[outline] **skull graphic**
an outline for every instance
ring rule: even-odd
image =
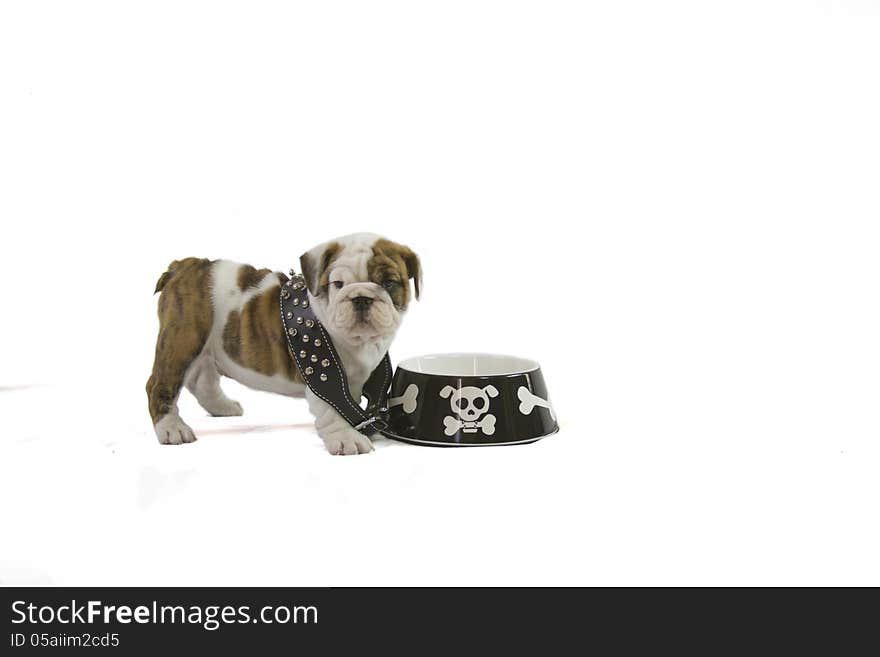
[[[478,429],[485,435],[494,435],[496,418],[493,414],[487,414],[490,404],[490,398],[498,397],[499,391],[492,385],[488,385],[482,388],[474,386],[467,386],[456,389],[448,385],[440,391],[441,398],[449,398],[451,411],[459,417],[448,416],[444,417],[445,434],[450,437],[460,430],[465,433],[476,433]]]

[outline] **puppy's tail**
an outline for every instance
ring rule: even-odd
[[[200,259],[191,257],[180,260],[175,260],[169,264],[166,271],[158,278],[155,288],[154,294],[161,292],[175,274],[186,266],[200,261]]]

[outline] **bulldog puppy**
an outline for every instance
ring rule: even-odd
[[[159,443],[178,444],[196,441],[195,433],[179,416],[177,400],[184,385],[208,413],[215,416],[242,415],[242,406],[222,393],[219,377],[226,376],[252,388],[293,397],[306,397],[318,432],[330,454],[362,454],[372,450],[371,440],[351,427],[331,406],[313,394],[305,384],[289,351],[281,320],[279,302],[280,286],[289,279],[285,274],[225,260],[187,258],[172,262],[156,283],[156,292],[161,292],[158,304],[160,325],[152,373],[146,385],[150,413]],[[360,399],[364,383],[385,355],[407,309],[410,298],[410,279],[414,280],[415,296],[419,296],[421,272],[418,256],[407,247],[372,234],[363,233],[346,236],[318,246],[301,256],[300,265],[314,312],[331,337],[345,367],[352,398]]]

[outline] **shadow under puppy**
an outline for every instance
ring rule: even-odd
[[[196,441],[195,433],[179,416],[177,400],[184,385],[208,413],[215,416],[242,415],[241,404],[226,397],[220,387],[220,376],[230,377],[250,388],[307,399],[319,435],[331,454],[358,454],[372,451],[372,440],[352,428],[330,405],[314,395],[304,382],[289,351],[279,309],[280,286],[289,279],[283,274],[230,261],[189,258],[172,262],[156,284],[160,325],[152,373],[146,385],[150,413],[158,440],[163,444],[178,444]],[[364,383],[386,353],[410,302],[410,279],[414,280],[415,296],[419,296],[421,270],[418,257],[410,248],[372,234],[358,233],[320,245],[302,255],[300,261],[313,311],[330,335],[345,368],[352,397],[360,400]]]

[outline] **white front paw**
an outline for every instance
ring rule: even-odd
[[[158,441],[162,444],[177,444],[190,443],[195,441],[196,437],[192,429],[181,420],[179,416],[168,414],[158,421],[154,427]]]
[[[344,433],[337,433],[327,437],[322,437],[328,452],[334,455],[349,455],[366,454],[373,450],[373,446],[369,438],[357,431],[352,430]]]

